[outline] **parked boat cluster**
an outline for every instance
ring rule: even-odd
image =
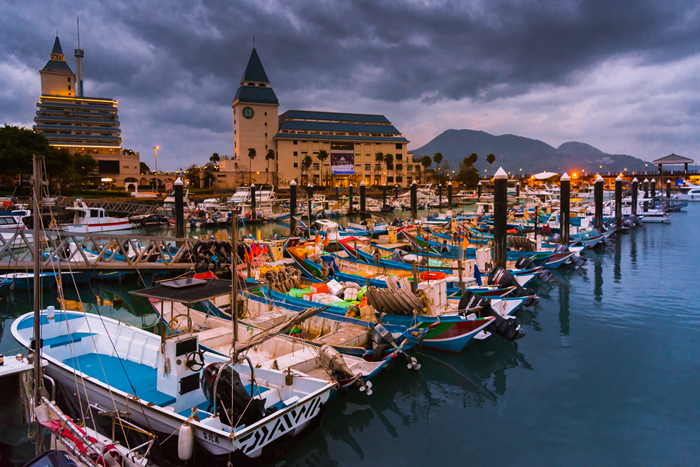
[[[149,300],[160,322],[156,333],[101,316],[51,307],[19,317],[12,325],[12,336],[25,347],[33,349],[39,330],[47,373],[64,403],[67,414],[99,429],[97,418],[131,427],[159,442],[140,445],[131,461],[143,464],[155,444],[165,460],[182,463],[195,458],[216,465],[261,463],[284,453],[319,424],[327,404],[357,391],[364,397],[393,388],[374,379],[381,372],[420,371],[422,363],[413,350],[458,353],[486,339],[504,339],[510,342],[526,337],[517,320],[517,312],[536,303],[538,285],[551,279],[553,269],[585,267],[587,250],[605,248],[614,236],[649,222],[670,222],[670,211],[682,209],[697,189],[689,187],[689,199],[664,197],[637,190],[624,198],[619,191],[603,194],[601,183],[598,199],[585,188],[575,197],[552,186],[540,190],[524,189],[508,193],[505,265],[499,264],[495,250],[502,234],[493,195],[481,191],[458,194],[464,203],[476,204],[476,210],[464,212],[453,197],[427,190],[423,203],[447,208],[420,218],[386,221],[375,215],[405,206],[415,211],[418,196],[397,196],[393,203],[364,203],[361,224],[329,219],[347,212],[351,197],[330,202],[315,194],[294,210],[278,210],[274,191],[241,189],[225,205],[213,199],[183,210],[191,212],[183,220],[234,224],[231,238],[201,238],[184,244],[162,241],[113,243],[90,247],[75,241],[39,250],[39,242],[33,242],[34,251],[59,269],[35,278],[35,272],[16,272],[0,276],[0,289],[44,287],[97,279],[115,279],[132,272],[125,266],[144,258],[190,265],[143,289],[131,292]],[[247,215],[246,206],[266,220],[290,220],[297,226],[288,238],[264,239],[246,235],[238,239],[239,225],[259,218]],[[72,235],[123,222],[77,203],[74,223],[64,229]],[[16,232],[3,232],[4,252],[18,237],[26,210],[20,207],[0,219],[13,219]],[[125,267],[93,272],[88,268],[107,258]],[[85,402],[100,416],[74,412]],[[34,399],[33,406],[46,408],[50,401]],[[135,446],[132,433],[121,433]]]

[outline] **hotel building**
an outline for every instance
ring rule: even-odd
[[[420,177],[420,165],[407,150],[408,141],[385,116],[379,115],[293,110],[278,114],[279,103],[255,49],[253,50],[232,104],[233,111],[234,157],[219,161],[218,188],[231,188],[244,184],[274,183],[280,186],[288,186],[291,180],[306,184],[347,187],[351,183],[356,187],[364,180],[367,185],[397,185],[405,188]],[[376,163],[375,154],[393,154],[394,164]],[[303,163],[308,155],[312,160],[308,170]],[[323,161],[318,158],[323,149],[329,157]],[[250,149],[256,150],[254,159],[249,158]]]
[[[124,186],[125,182],[136,182],[140,172],[140,162],[139,153],[125,153],[122,147],[122,140],[116,100],[104,98],[83,97],[81,76],[76,82],[76,76],[66,62],[58,37],[56,37],[50,60],[40,72],[41,78],[41,94],[35,118],[34,130],[43,133],[49,141],[50,145],[68,150],[72,154],[90,154],[98,163],[98,171],[93,182],[116,186]],[[83,53],[82,49],[76,49],[75,53],[80,71]]]

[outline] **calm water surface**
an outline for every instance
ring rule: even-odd
[[[517,319],[528,336],[512,344],[495,336],[472,346],[459,356],[420,351],[416,353],[423,366],[417,374],[399,365],[375,379],[372,397],[357,392],[328,405],[321,427],[274,466],[347,466],[386,463],[397,466],[448,465],[616,465],[696,465],[700,456],[700,371],[697,361],[700,354],[697,266],[700,244],[694,234],[700,225],[700,205],[690,205],[684,213],[674,213],[672,225],[649,224],[618,237],[612,246],[585,252],[588,262],[582,269],[554,271],[555,281],[537,286],[538,305],[520,313]],[[134,280],[121,284],[94,283],[66,293],[73,307],[82,299],[84,309],[141,326],[153,324],[155,318],[147,302],[127,293],[140,285]],[[16,409],[5,400],[0,406],[0,432],[3,458],[19,462],[31,455],[33,448],[22,441],[27,427],[7,425],[17,418]],[[20,350],[10,333],[12,319],[32,309],[30,294],[15,292],[0,300],[2,319],[0,352],[7,355]],[[284,227],[265,226],[264,235],[288,233]],[[54,290],[44,295],[44,306],[57,303]]]

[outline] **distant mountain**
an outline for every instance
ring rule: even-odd
[[[415,161],[425,154],[431,156],[436,152],[441,152],[445,160],[450,162],[453,170],[458,171],[458,163],[475,151],[479,157],[476,166],[482,174],[490,168],[485,158],[487,154],[492,153],[496,156],[496,161],[493,165],[493,173],[500,165],[509,173],[536,173],[544,171],[550,171],[559,173],[579,171],[593,172],[602,171],[645,170],[646,162],[628,155],[615,155],[605,153],[587,144],[578,142],[567,142],[556,148],[538,140],[514,135],[506,135],[496,136],[482,131],[468,130],[447,130],[422,147],[411,150]],[[434,163],[430,168],[435,168]]]

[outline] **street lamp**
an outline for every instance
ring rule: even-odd
[[[158,178],[157,159],[157,152],[159,148],[159,146],[155,146],[154,148],[155,154],[155,162],[156,182],[156,192],[159,192],[159,182]]]

